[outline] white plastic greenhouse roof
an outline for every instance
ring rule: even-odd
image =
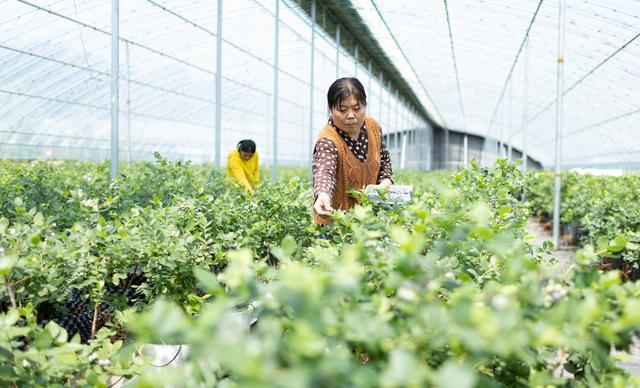
[[[330,20],[322,14],[324,29],[315,28],[315,69],[311,74],[311,41],[310,0],[239,0],[223,2],[222,67],[222,146],[215,144],[216,33],[217,1],[120,0],[120,150],[131,158],[147,158],[156,149],[171,159],[186,158],[196,161],[212,160],[214,146],[229,151],[240,138],[253,137],[261,146],[261,155],[269,156],[273,149],[286,150],[281,162],[300,163],[307,161],[315,131],[326,121],[325,92],[337,75],[357,75],[370,90],[371,111],[389,131],[434,125],[508,142],[548,167],[554,164],[559,0],[315,0],[319,8],[330,10],[355,37],[365,29],[382,51],[362,54],[358,61],[348,47],[336,47]],[[94,159],[108,159],[110,140],[110,108],[111,0],[0,0],[0,158],[32,155]],[[562,167],[640,168],[640,0],[566,0],[566,31],[564,43],[564,106],[562,140]],[[274,137],[274,23],[276,4],[280,4],[278,130]]]
[[[548,167],[553,165],[556,121],[556,85],[558,42],[559,0],[428,0],[383,1],[355,0],[351,3],[387,53],[398,53],[391,56],[399,69],[413,73],[405,79],[416,78],[413,87],[420,90],[424,106],[447,127],[503,140],[522,150],[525,140],[530,155]],[[640,169],[640,19],[640,0],[566,0],[564,55],[564,107],[561,154],[563,167],[580,166],[618,167]]]
[[[308,164],[312,142],[327,120],[326,89],[338,76],[357,75],[369,89],[371,112],[389,132],[429,127],[416,99],[401,92],[410,90],[397,79],[380,78],[381,60],[357,61],[346,46],[337,48],[335,38],[320,26],[337,26],[318,0],[319,13],[312,46],[313,23],[305,10],[309,2],[290,0],[209,0],[189,1],[167,0],[119,0],[119,139],[120,159],[150,159],[154,150],[173,160],[212,161],[220,149],[221,159],[243,138],[253,138],[259,146],[262,162],[276,158],[279,163]],[[111,146],[111,40],[112,0],[0,0],[0,158],[21,159],[109,159]],[[221,4],[221,72],[217,67],[217,4]],[[221,106],[221,137],[218,143],[216,109],[219,102]],[[216,78],[221,73],[221,99],[216,101]],[[274,80],[275,50],[279,52],[277,64],[278,82]],[[280,31],[278,41],[275,37],[276,24]],[[316,54],[312,72],[312,51]]]

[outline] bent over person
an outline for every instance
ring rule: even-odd
[[[228,157],[227,170],[227,179],[242,186],[247,192],[253,192],[259,181],[259,160],[255,142],[248,139],[240,141],[237,145],[236,149],[231,152]]]
[[[312,167],[314,196],[314,222],[323,226],[333,221],[327,216],[336,210],[348,210],[356,204],[356,199],[347,193],[352,189],[359,190],[370,184],[380,184],[386,186],[393,184],[392,169],[389,153],[383,141],[380,125],[373,119],[366,115],[366,94],[360,81],[355,78],[340,78],[330,86],[327,96],[330,119],[320,133],[314,147]]]

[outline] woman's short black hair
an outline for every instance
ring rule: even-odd
[[[255,142],[249,139],[244,139],[246,140],[241,140],[237,145],[237,149],[240,151],[251,153],[255,153],[256,149],[256,145]]]
[[[366,94],[363,86],[357,78],[351,77],[344,77],[346,78],[341,78],[333,82],[328,91],[327,96],[328,105],[329,109],[335,108],[339,108],[344,99],[352,95],[361,104],[365,106],[367,105],[366,98]]]

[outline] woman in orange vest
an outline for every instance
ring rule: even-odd
[[[314,220],[316,224],[325,225],[333,221],[327,216],[337,209],[347,210],[355,206],[356,200],[347,193],[350,189],[359,190],[370,184],[377,184],[388,186],[393,184],[393,174],[389,153],[383,141],[380,126],[374,119],[366,115],[366,94],[360,81],[355,78],[340,78],[331,85],[328,91],[327,98],[330,115],[330,119],[320,133],[314,147],[312,167],[314,196]]]
[[[252,193],[259,182],[259,160],[255,142],[248,139],[240,141],[237,145],[236,149],[231,152],[228,157],[227,170],[227,179],[230,181],[240,185],[247,191]]]

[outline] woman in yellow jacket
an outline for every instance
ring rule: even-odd
[[[227,179],[244,187],[246,191],[253,192],[259,181],[259,168],[258,155],[255,142],[248,139],[239,141],[236,149],[231,152],[228,157],[227,170]]]

